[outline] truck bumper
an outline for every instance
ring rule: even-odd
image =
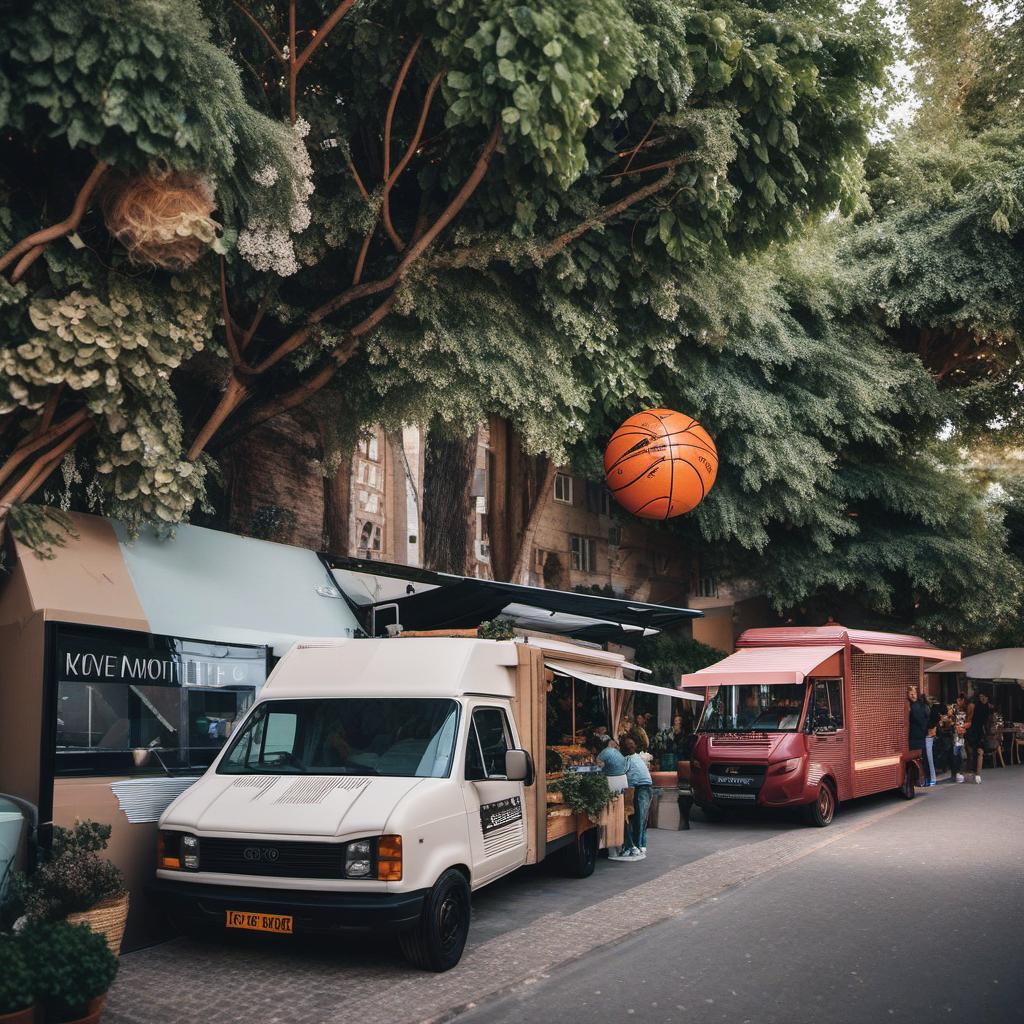
[[[328,933],[399,930],[414,925],[419,919],[427,889],[404,893],[373,893],[278,890],[214,885],[158,879],[147,886],[147,891],[175,922],[223,929],[228,910],[292,916],[295,933]]]

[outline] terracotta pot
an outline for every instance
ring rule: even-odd
[[[10,1013],[0,1015],[0,1024],[34,1024],[36,1017],[36,1006],[32,1006]]]
[[[129,909],[129,896],[126,892],[102,901],[86,911],[69,914],[66,919],[71,924],[85,923],[96,933],[104,935],[111,951],[115,957],[119,955]]]
[[[101,1018],[105,1006],[106,994],[105,993],[90,1000],[86,1008],[86,1012],[84,1016],[69,1021],[66,1017],[61,1019],[60,1024],[98,1024]],[[48,1017],[48,1024],[57,1024],[52,1017]]]

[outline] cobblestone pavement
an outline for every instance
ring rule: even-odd
[[[105,1024],[179,1024],[183,1018],[214,1024],[237,1022],[323,1024],[406,1024],[443,1021],[521,985],[544,979],[553,969],[674,916],[737,885],[800,859],[882,819],[944,796],[940,787],[909,804],[885,795],[854,803],[826,830],[801,828],[785,817],[751,817],[712,827],[695,817],[691,832],[651,831],[647,862],[637,865],[600,861],[594,877],[583,881],[557,878],[542,866],[524,870],[475,894],[470,942],[460,966],[441,976],[412,971],[401,959],[394,942],[376,938],[307,942],[243,935],[206,941],[180,939],[123,956],[119,975],[109,996]]]

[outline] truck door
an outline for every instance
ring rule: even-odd
[[[501,706],[479,704],[472,707],[468,728],[463,789],[471,841],[473,885],[482,884],[523,865],[526,855],[526,832],[524,818],[524,786],[522,782],[510,782],[505,776],[505,753],[516,744],[506,712]]]

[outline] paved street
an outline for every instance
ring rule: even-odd
[[[829,830],[804,829],[790,817],[744,818],[713,826],[695,818],[691,832],[653,831],[647,862],[637,866],[601,861],[593,878],[581,882],[561,878],[543,867],[525,870],[476,894],[470,943],[460,967],[442,976],[411,972],[390,942],[361,939],[332,943],[242,937],[208,942],[180,940],[124,956],[105,1019],[112,1024],[177,1024],[185,1014],[213,1024],[244,1020],[311,1024],[440,1021],[459,1015],[460,1022],[628,1020],[710,1022],[833,1020],[859,1022],[940,1013],[954,1020],[1018,1021],[1024,993],[1021,929],[1024,913],[1020,852],[1024,847],[1024,768],[988,772],[982,786],[939,787],[908,804],[886,794],[847,806]]]

